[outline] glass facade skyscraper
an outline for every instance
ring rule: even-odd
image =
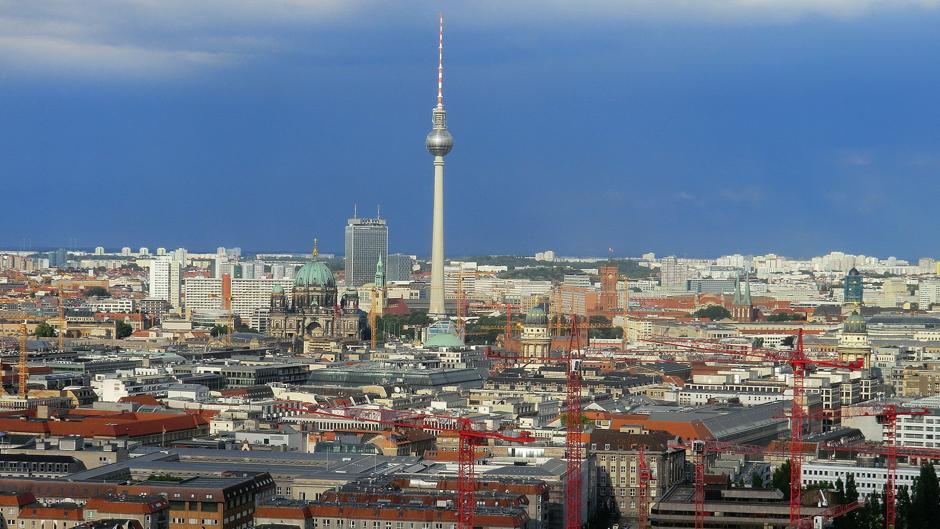
[[[378,218],[361,218],[356,217],[348,219],[345,231],[345,285],[358,287],[373,281],[375,276],[376,266],[380,258],[384,263],[388,259],[388,228],[385,220]]]
[[[397,254],[390,254],[386,262],[386,279],[388,282],[397,281],[410,281],[411,275],[414,260],[409,255]]]
[[[863,278],[858,270],[853,267],[847,274],[844,279],[844,304],[852,303],[860,305],[863,303],[864,291]]]

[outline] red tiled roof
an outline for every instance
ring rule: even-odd
[[[648,415],[641,415],[601,412],[585,411],[585,416],[591,420],[611,420],[609,429],[618,430],[627,426],[641,426],[649,430],[660,430],[685,439],[712,439],[712,434],[705,425],[698,419],[690,422],[668,421],[660,421],[650,420]]]
[[[37,519],[58,520],[83,521],[83,509],[77,506],[57,507],[53,506],[45,507],[38,504],[33,504],[21,509],[19,515],[20,519]]]
[[[204,416],[191,414],[138,413],[123,413],[81,417],[86,410],[74,410],[63,420],[27,420],[25,413],[19,412],[19,418],[0,417],[0,430],[12,433],[31,433],[60,436],[73,435],[82,435],[88,437],[118,438],[125,437],[133,438],[159,434],[164,431],[170,432],[193,429],[208,425],[208,421]]]

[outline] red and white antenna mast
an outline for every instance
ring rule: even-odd
[[[443,108],[443,38],[444,22],[443,13],[440,13],[439,18],[439,54],[438,77],[437,108]]]

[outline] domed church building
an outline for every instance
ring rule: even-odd
[[[311,258],[295,274],[291,300],[289,304],[282,289],[275,288],[271,296],[270,319],[270,335],[280,339],[294,340],[294,351],[304,350],[304,352],[330,350],[344,343],[360,341],[364,323],[363,316],[358,307],[358,295],[355,290],[347,289],[340,299],[334,276],[325,263],[319,261],[315,242]]]

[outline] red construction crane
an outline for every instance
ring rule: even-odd
[[[582,420],[583,414],[580,365],[580,334],[576,315],[571,315],[571,331],[565,357],[567,365],[567,377],[565,411],[566,427],[566,500],[565,504],[566,524],[565,529],[581,529],[582,523],[581,516],[582,500],[581,502],[582,482],[581,470],[583,455],[583,427]]]
[[[693,494],[695,510],[695,528],[700,529],[704,528],[704,492],[705,460],[708,453],[728,453],[763,456],[768,454],[791,457],[791,467],[792,465],[792,453],[787,450],[777,452],[760,446],[733,443],[710,440],[694,440],[690,442],[670,444],[671,448],[684,449],[692,453],[694,469],[694,485]],[[835,505],[817,515],[830,518],[841,516],[860,507],[859,503]],[[788,526],[797,529],[804,529],[812,527],[812,519],[800,516],[795,523],[791,521]]]
[[[339,412],[331,412],[312,405],[306,407],[278,406],[289,411],[299,411],[341,419],[349,419],[400,428],[415,429],[436,432],[450,432],[458,435],[458,474],[456,499],[457,509],[457,529],[474,529],[475,488],[475,474],[476,446],[484,445],[487,440],[499,440],[507,442],[526,443],[536,441],[528,431],[522,431],[517,435],[509,435],[497,432],[474,429],[474,423],[468,418],[423,414],[402,410],[362,408],[344,408]]]
[[[683,347],[693,350],[737,356],[763,358],[764,360],[788,364],[792,368],[793,378],[791,409],[790,461],[791,469],[789,526],[799,527],[801,500],[802,445],[805,415],[804,382],[807,371],[812,366],[854,370],[861,369],[864,364],[862,359],[850,362],[827,360],[812,360],[806,357],[803,346],[803,330],[800,328],[796,345],[791,351],[755,350],[751,352],[729,349],[723,349],[649,339],[643,341]],[[696,525],[697,529],[702,526]]]
[[[649,521],[649,485],[652,478],[652,474],[646,462],[644,445],[640,444],[639,448],[638,475],[638,484],[639,488],[636,506],[638,529],[648,529]]]
[[[879,404],[875,406],[861,406],[845,407],[835,410],[825,410],[821,413],[813,416],[821,416],[825,418],[841,418],[870,416],[880,418],[883,426],[887,475],[885,505],[886,503],[886,515],[885,519],[886,529],[894,529],[896,514],[896,493],[895,488],[898,452],[896,443],[897,423],[897,416],[908,416],[929,415],[929,409],[915,409],[901,408],[894,404]]]

